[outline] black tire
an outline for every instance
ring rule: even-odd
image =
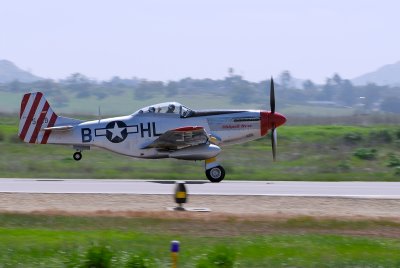
[[[73,155],[74,160],[78,161],[82,159],[82,155],[81,152],[75,152]]]
[[[222,181],[224,179],[225,175],[225,171],[223,167],[221,166],[217,166],[210,169],[206,170],[206,175],[209,181],[213,183],[217,183]]]

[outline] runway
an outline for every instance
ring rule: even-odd
[[[249,196],[283,196],[306,197],[339,197],[393,199],[400,199],[400,182],[314,182],[292,181],[231,181],[227,180],[220,183],[210,183],[207,181],[187,181],[186,186],[189,194],[194,195],[213,195],[230,196],[234,195]],[[28,179],[0,178],[0,192],[5,193],[55,193],[66,194],[70,193],[81,194],[126,194],[169,195],[173,193],[175,181],[137,180],[114,180],[92,179]]]

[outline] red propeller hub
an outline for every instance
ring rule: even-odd
[[[274,113],[269,112],[271,111],[260,111],[261,124],[261,136],[263,136],[267,134],[268,130],[273,128],[275,125],[275,128],[279,127],[279,126],[284,124],[286,121],[286,117],[276,112]]]

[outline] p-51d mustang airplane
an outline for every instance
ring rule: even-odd
[[[72,145],[76,151],[73,155],[74,160],[80,161],[82,157],[82,150],[88,150],[91,146],[100,147],[124,155],[140,158],[156,159],[163,158],[173,158],[185,160],[205,160],[205,169],[207,178],[212,182],[219,182],[224,179],[225,173],[223,168],[217,161],[216,157],[221,151],[220,146],[241,143],[257,139],[266,135],[271,128],[272,149],[274,161],[276,154],[276,142],[275,129],[286,122],[286,118],[282,115],[275,112],[275,103],[274,84],[271,78],[270,99],[271,111],[257,110],[192,110],[176,102],[162,103],[143,108],[130,115],[90,121],[85,121],[58,116],[51,108],[49,104],[41,92],[29,93],[24,95],[21,102],[19,132],[20,139],[27,143]]]

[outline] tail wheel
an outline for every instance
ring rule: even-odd
[[[217,183],[223,180],[225,176],[225,171],[223,167],[221,166],[217,166],[210,169],[206,170],[206,175],[210,182]]]
[[[82,153],[80,152],[75,152],[73,155],[74,160],[78,161],[82,159]]]

